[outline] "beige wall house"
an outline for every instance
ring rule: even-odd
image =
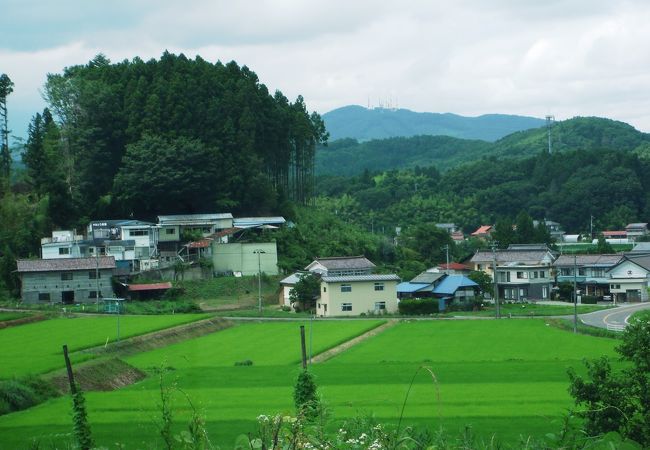
[[[400,280],[396,274],[379,274],[372,275],[324,276],[321,280],[321,287],[320,298],[317,302],[316,309],[316,314],[321,317],[342,316],[357,316],[363,313],[372,313],[377,314],[397,312],[397,294],[396,287]]]
[[[630,302],[643,301],[648,301],[648,288],[650,285],[650,255],[640,255],[638,256],[628,255],[615,265],[608,271],[610,286],[610,293],[614,295],[617,302],[621,302],[626,301]]]

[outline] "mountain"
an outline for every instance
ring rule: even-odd
[[[378,171],[415,167],[435,166],[439,171],[445,171],[463,164],[485,158],[522,158],[548,151],[548,133],[545,127],[512,133],[494,142],[478,140],[461,139],[445,136],[428,136],[400,137],[362,142],[352,139],[343,139],[331,142],[327,147],[319,147],[316,156],[316,174],[321,175],[353,175],[361,173],[365,170]],[[564,121],[555,123],[551,130],[552,152],[556,153],[571,150],[582,150],[605,149],[643,153],[650,157],[650,134],[642,133],[626,123],[603,118],[591,117],[578,117]]]
[[[331,140],[336,140],[344,138],[352,138],[362,141],[395,137],[409,137],[419,135],[441,135],[467,139],[475,139],[487,141],[494,141],[514,132],[543,126],[546,121],[537,118],[513,115],[491,114],[474,117],[466,117],[449,113],[421,113],[403,109],[390,109],[380,108],[370,109],[353,105],[336,109],[322,115]]]

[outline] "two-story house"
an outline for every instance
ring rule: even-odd
[[[494,279],[493,265],[496,265],[498,294],[501,299],[516,301],[549,299],[553,281],[551,270],[551,265],[555,259],[553,252],[544,244],[512,244],[506,250],[486,251],[477,251],[472,257],[469,262],[473,270],[482,270]]]
[[[397,298],[396,287],[400,280],[396,274],[371,274],[369,275],[340,275],[334,276],[328,275],[321,277],[320,297],[317,301],[316,308],[316,314],[321,317],[340,316],[351,316],[370,313],[370,314],[393,313],[397,311]]]
[[[629,240],[634,241],[639,237],[644,236],[648,234],[648,223],[629,223],[625,229],[626,233]]]
[[[624,256],[621,260],[606,272],[609,277],[610,291],[616,302],[634,301],[648,301],[648,287],[650,287],[650,255],[646,254],[634,255],[629,254]]]
[[[23,302],[30,303],[62,303],[66,304],[81,303],[94,303],[100,298],[113,297],[111,278],[116,267],[115,259],[111,256],[102,256],[95,258],[67,258],[24,260],[17,260],[17,272],[21,280],[21,297]]]
[[[567,282],[572,283],[575,281],[578,289],[585,295],[598,297],[602,298],[610,295],[610,278],[607,271],[617,264],[622,258],[622,255],[610,254],[582,254],[578,255],[561,255],[553,264],[556,274],[556,279],[557,283]]]

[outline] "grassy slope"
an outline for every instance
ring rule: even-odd
[[[258,304],[258,280],[256,276],[239,277],[219,277],[208,280],[203,280],[180,283],[185,291],[179,299],[195,301],[207,308],[217,308],[227,306],[231,309],[247,307]],[[277,292],[279,288],[279,280],[283,277],[277,276],[268,276],[262,278],[262,295],[264,304],[277,304]]]
[[[410,380],[420,365],[430,366],[437,376],[440,399],[436,397],[436,387],[424,372],[418,375],[406,407],[405,424],[416,423],[436,429],[440,424],[454,432],[470,424],[481,437],[496,433],[500,439],[514,442],[520,434],[542,435],[560,429],[559,417],[571,404],[567,391],[566,367],[582,368],[581,359],[612,354],[617,341],[571,334],[545,325],[543,320],[468,321],[404,322],[322,364],[313,366],[321,392],[335,420],[369,412],[388,422],[396,422]],[[248,324],[130,358],[129,362],[144,369],[162,364],[176,368],[168,376],[168,382],[175,380],[205,415],[212,441],[227,449],[238,435],[255,429],[255,417],[261,413],[292,412],[292,386],[298,371],[298,323]],[[158,381],[153,377],[131,387],[110,393],[87,393],[89,414],[97,440],[105,446],[119,440],[133,447],[146,441],[149,448],[158,437],[153,422],[158,415]],[[54,400],[34,409],[0,418],[0,435],[7,436],[9,446],[23,444],[28,436],[43,436],[42,443],[70,439],[59,435],[70,428],[68,398]],[[314,350],[324,349],[347,337],[358,334],[369,326],[365,321],[314,322]],[[188,419],[187,402],[179,395],[175,398],[176,432],[180,431]],[[251,358],[255,365],[247,367],[234,366],[234,362]]]
[[[0,321],[8,321],[22,318],[28,316],[28,314],[19,312],[0,312]]]
[[[3,350],[0,378],[43,373],[64,366],[62,347],[66,343],[71,352],[103,344],[108,340],[112,342],[116,338],[117,326],[117,317],[85,316],[87,317],[60,318],[0,330],[0,346]],[[197,320],[208,316],[202,314],[162,316],[120,316],[120,336],[124,338],[142,334]],[[91,357],[91,355],[71,355],[74,363]]]

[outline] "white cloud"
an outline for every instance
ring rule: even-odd
[[[208,60],[236,61],[250,67],[271,90],[280,89],[290,99],[302,93],[310,109],[323,112],[349,104],[377,103],[379,98],[418,111],[449,112],[470,115],[496,112],[542,116],[551,113],[561,120],[576,115],[598,115],[625,121],[645,131],[650,131],[649,95],[650,75],[650,28],[650,5],[643,1],[559,0],[540,2],[514,0],[411,1],[398,6],[393,2],[372,0],[315,2],[283,0],[253,2],[199,1],[183,4],[173,1],[138,1],[132,9],[127,2],[92,8],[91,21],[81,28],[56,27],[56,21],[65,21],[66,14],[58,14],[54,23],[47,23],[46,14],[32,20],[25,14],[16,14],[28,29],[46,24],[53,38],[43,37],[32,52],[7,44],[0,51],[1,71],[8,73],[17,85],[9,103],[17,119],[26,110],[30,115],[42,108],[38,92],[47,72],[59,72],[66,66],[84,63],[101,51],[114,61],[139,56],[146,60],[158,56],[166,49],[192,57],[197,54]],[[11,125],[16,130],[27,127],[25,123]],[[111,20],[101,21],[103,12]],[[11,2],[14,9],[22,4]]]

